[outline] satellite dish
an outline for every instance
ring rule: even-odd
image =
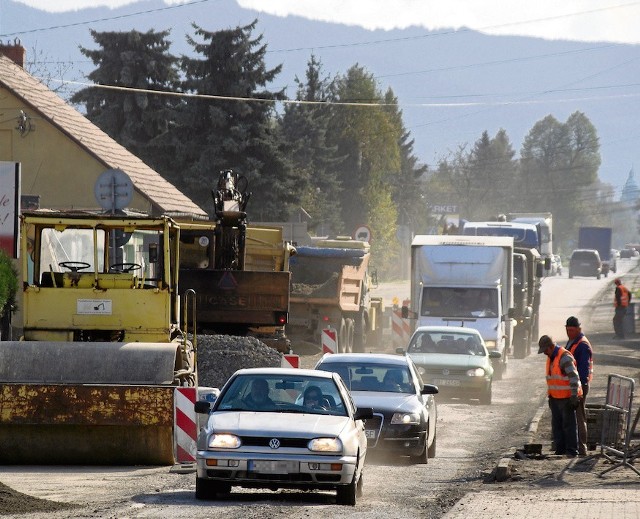
[[[108,169],[99,176],[94,187],[94,194],[97,201],[102,208],[113,213],[118,210],[124,209],[131,202],[133,195],[133,184],[130,178],[126,173],[119,169]]]

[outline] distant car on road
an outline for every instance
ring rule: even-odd
[[[475,329],[463,327],[431,326],[421,326],[416,329],[411,338],[406,352],[413,360],[424,379],[438,386],[440,393],[445,396],[479,400],[480,404],[492,404],[492,385],[494,373],[491,359],[499,359],[502,355],[496,351],[488,351],[480,333]]]
[[[415,463],[425,463],[436,455],[436,435],[437,409],[434,395],[438,393],[438,388],[433,385],[425,384],[411,358],[407,356],[384,354],[355,353],[351,354],[327,354],[316,364],[316,369],[338,373],[345,382],[357,407],[373,408],[373,418],[366,420],[366,432],[369,448],[373,451],[387,452],[407,456]]]
[[[575,276],[584,276],[588,277],[595,276],[597,279],[601,279],[602,269],[602,263],[598,251],[594,249],[577,249],[572,252],[569,264],[569,270],[568,277],[572,278]]]
[[[620,259],[629,259],[638,256],[638,252],[636,249],[630,248],[625,248],[620,251]]]
[[[219,495],[228,495],[233,486],[276,489],[289,488],[336,490],[338,504],[355,506],[357,497],[362,495],[362,477],[367,449],[364,421],[373,417],[371,408],[356,408],[344,383],[337,375],[323,371],[281,368],[251,368],[237,371],[227,382],[213,405],[204,399],[195,403],[196,412],[208,415],[207,425],[200,431],[197,442],[197,456],[196,499],[214,499]]]

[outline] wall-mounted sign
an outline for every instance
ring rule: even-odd
[[[12,258],[18,258],[19,252],[18,246],[19,236],[20,192],[20,163],[10,162],[0,162],[0,249],[4,251]]]

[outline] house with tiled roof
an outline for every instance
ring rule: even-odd
[[[0,160],[21,163],[21,183],[23,197],[38,201],[38,207],[56,209],[91,209],[99,207],[94,193],[96,181],[104,171],[116,169],[124,171],[132,181],[134,193],[128,208],[153,215],[165,214],[176,217],[205,218],[207,213],[173,185],[110,137],[40,81],[24,70],[25,49],[17,43],[12,45],[0,45]]]

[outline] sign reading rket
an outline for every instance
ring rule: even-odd
[[[6,252],[11,258],[18,258],[19,217],[20,211],[20,163],[6,162],[0,161],[0,249]]]

